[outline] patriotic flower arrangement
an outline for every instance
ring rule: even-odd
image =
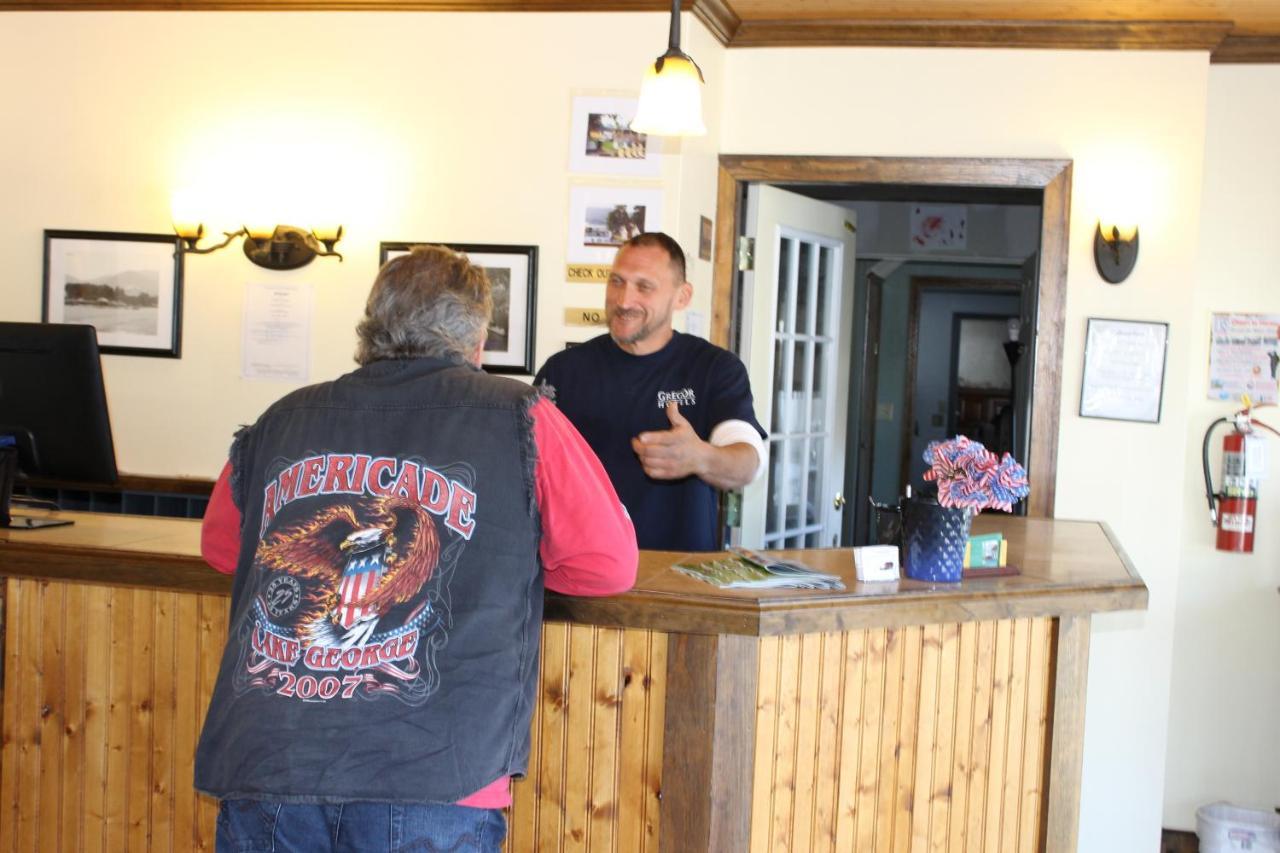
[[[999,458],[981,444],[963,436],[957,436],[949,440],[930,442],[923,454],[923,459],[931,467],[923,473],[925,481],[936,481],[938,485],[938,502],[941,506],[968,509],[975,513],[985,508],[998,508],[1009,512],[1013,504],[1030,493],[1025,471],[1008,452]]]

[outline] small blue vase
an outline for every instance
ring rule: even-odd
[[[964,552],[974,514],[972,510],[943,507],[931,499],[912,498],[906,502],[903,513],[904,562],[903,569],[906,576],[913,579],[931,582],[959,582],[962,578]]]

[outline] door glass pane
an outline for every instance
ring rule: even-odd
[[[805,515],[805,525],[821,524],[826,495],[823,488],[823,469],[825,464],[824,451],[825,446],[823,437],[816,437],[808,441],[809,450],[806,465],[807,487],[807,497]]]
[[[784,547],[790,549],[796,549],[804,547],[804,537],[800,535],[786,537]]]
[[[808,534],[805,538],[805,547],[812,548],[818,548],[823,546],[821,541],[822,535],[821,531],[815,531]]]
[[[796,311],[794,324],[789,330],[802,334],[809,333],[811,326],[811,300],[810,287],[814,264],[815,245],[800,241],[798,245],[799,256],[798,261],[798,273],[794,285],[796,293]]]
[[[819,264],[818,269],[817,292],[815,302],[818,307],[816,321],[815,334],[822,335],[830,335],[829,301],[830,291],[833,284],[828,279],[833,275],[833,264],[834,248],[824,246],[819,248]]]
[[[780,509],[783,504],[781,491],[783,483],[782,470],[782,449],[779,442],[770,442],[769,447],[769,482],[767,506],[765,532],[769,533],[777,531],[780,525]]]
[[[802,488],[805,469],[804,449],[805,439],[791,439],[786,441],[786,464],[785,479],[788,481],[784,488],[784,524],[789,530],[799,526],[802,512]]]
[[[777,298],[775,329],[780,332],[788,330],[788,310],[789,296],[792,290],[794,278],[792,259],[795,240],[783,237],[779,239],[778,263]]]
[[[784,421],[783,403],[785,396],[785,364],[784,359],[787,346],[787,342],[783,340],[774,340],[774,362],[773,393],[774,401],[772,414],[771,433],[778,433],[783,431],[782,425]]]
[[[811,404],[811,411],[810,432],[824,432],[827,428],[826,420],[827,398],[827,356],[829,345],[820,341],[813,344],[813,388]]]
[[[809,360],[813,358],[813,341],[795,341],[795,355],[791,365],[791,388],[797,391],[805,391],[805,369],[809,364]],[[796,429],[804,429],[804,424],[798,424]]]

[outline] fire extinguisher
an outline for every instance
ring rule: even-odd
[[[1228,418],[1219,418],[1211,424],[1205,434],[1202,447],[1202,463],[1211,522],[1217,527],[1216,546],[1218,550],[1239,553],[1253,553],[1257,514],[1258,486],[1265,472],[1265,459],[1262,453],[1262,436],[1255,431],[1260,428],[1280,435],[1280,431],[1252,417],[1253,404],[1245,397],[1245,408]],[[1215,492],[1211,478],[1209,463],[1209,447],[1212,434],[1217,426],[1230,423],[1234,429],[1224,437],[1220,493]]]

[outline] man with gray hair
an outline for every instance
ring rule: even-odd
[[[197,752],[194,784],[220,800],[217,850],[322,851],[497,850],[503,841],[511,778],[526,773],[544,588],[576,595],[608,595],[631,588],[638,563],[634,530],[599,462],[570,423],[532,387],[479,370],[492,301],[485,271],[447,248],[421,247],[384,265],[373,286],[358,330],[357,371],[290,393],[237,435],[203,521],[202,554],[214,568],[234,575],[228,639]]]

